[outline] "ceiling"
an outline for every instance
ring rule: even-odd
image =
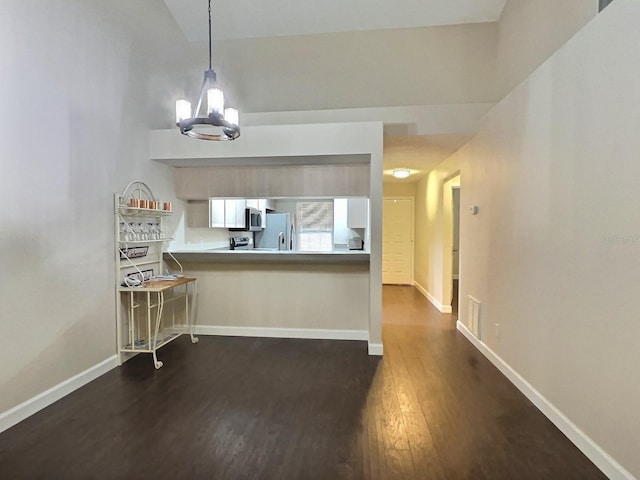
[[[498,21],[507,0],[326,0],[320,1],[280,0],[261,1],[251,0],[214,0],[212,4],[213,36],[219,39],[242,39],[360,31],[489,22]],[[205,41],[208,35],[207,0],[163,0],[187,39],[192,42]]]
[[[410,136],[397,136],[385,135],[384,140],[383,183],[416,183],[438,165],[445,160],[459,148],[470,139],[471,135],[432,135]],[[407,178],[401,179],[393,177],[392,173],[393,169],[409,169],[412,175]]]
[[[507,0],[326,0],[313,2],[296,0],[212,0],[213,38],[224,42],[216,58],[222,72],[232,79],[226,83],[242,91],[236,97],[254,99],[251,112],[274,112],[270,107],[280,87],[287,93],[281,95],[288,103],[277,102],[278,111],[316,111],[359,107],[364,110],[385,107],[434,104],[472,103],[484,100],[489,95],[481,88],[486,82],[484,71],[474,63],[491,64],[484,56],[484,50],[469,45],[481,45],[492,32],[482,25],[499,20]],[[405,124],[398,126],[385,116],[384,164],[384,183],[415,183],[468,141],[473,134],[466,128],[428,134],[412,135]],[[163,0],[179,28],[198,54],[196,71],[199,76],[208,31],[207,0]],[[413,172],[409,178],[400,180],[390,176],[393,168],[408,168]],[[433,33],[419,27],[450,26]],[[459,78],[475,78],[473,85],[461,84]],[[330,96],[321,88],[332,81],[338,84],[329,89]],[[440,128],[447,117],[446,112],[436,123]],[[344,75],[355,80],[345,84]],[[318,84],[318,78],[326,74],[324,81]],[[264,107],[254,96],[268,103]],[[454,86],[465,93],[459,95]],[[258,83],[244,84],[255,79]]]

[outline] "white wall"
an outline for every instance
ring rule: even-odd
[[[598,10],[598,0],[508,0],[498,22],[496,75],[497,81],[497,97],[501,98],[518,85],[596,15]]]
[[[589,447],[593,457],[611,478],[640,477],[640,457],[636,454],[640,440],[640,384],[638,378],[640,326],[636,298],[640,279],[638,242],[640,219],[637,197],[640,111],[640,54],[637,23],[640,16],[640,1],[617,0],[510,94],[489,115],[477,136],[417,186],[428,221],[422,229],[442,229],[441,192],[445,177],[461,170],[461,321],[466,324],[467,294],[481,300],[481,340],[596,444]],[[433,255],[423,263],[423,275],[433,277],[440,266],[432,264]],[[473,204],[479,205],[479,215],[471,216],[465,208]],[[500,337],[494,335],[494,323],[500,324]]]
[[[0,6],[0,104],[0,185],[5,207],[0,210],[0,263],[3,272],[0,291],[2,337],[0,343],[0,413],[115,354],[114,259],[113,194],[135,178],[147,182],[161,198],[172,199],[170,168],[149,161],[145,102],[155,53],[146,50],[147,41],[181,42],[167,11],[151,0],[122,1],[38,1],[4,0]],[[131,20],[140,10],[145,10],[149,25],[135,25]]]
[[[242,235],[247,232],[231,232],[227,229],[221,228],[197,227],[185,227],[184,232],[185,239],[184,243],[172,242],[169,246],[171,250],[178,250],[186,248],[191,249],[200,249],[202,250],[214,248],[228,247],[230,237]]]

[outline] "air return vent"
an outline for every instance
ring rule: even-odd
[[[468,298],[468,326],[471,333],[479,339],[481,339],[480,316],[480,301],[469,295]]]

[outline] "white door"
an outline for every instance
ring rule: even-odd
[[[411,285],[413,281],[413,213],[414,207],[412,198],[385,198],[383,204],[383,226],[382,231],[383,235],[382,254],[382,281],[386,284],[406,284]]]

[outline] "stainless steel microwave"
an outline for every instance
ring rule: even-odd
[[[264,228],[263,222],[263,218],[261,210],[251,207],[247,207],[245,213],[245,225],[247,231],[260,231]]]

